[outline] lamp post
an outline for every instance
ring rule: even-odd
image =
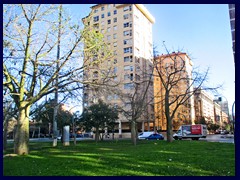
[[[76,112],[72,114],[72,119],[71,117],[72,125],[72,129],[74,137],[74,145],[76,145],[76,140],[75,125],[75,119],[78,118],[80,112],[78,111],[76,111]],[[71,110],[76,107],[80,105],[76,105],[72,107],[68,110],[71,114]]]
[[[227,104],[227,113],[228,119],[227,117],[228,121],[228,124],[230,122],[230,118],[229,111],[228,101],[226,97],[222,95],[219,97],[218,98],[216,101],[221,102],[221,118],[223,121],[222,113],[223,109],[222,105],[223,106],[222,102],[222,98],[223,96],[226,100]]]

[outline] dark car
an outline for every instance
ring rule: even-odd
[[[164,136],[161,134],[154,134],[150,135],[150,136],[145,139],[147,140],[164,140]]]

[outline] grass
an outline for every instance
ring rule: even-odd
[[[85,141],[77,142],[76,147],[72,144],[66,148],[60,144],[53,149],[52,143],[30,143],[30,154],[23,156],[6,156],[3,160],[3,175],[6,176],[235,176],[235,148],[234,144],[212,142],[196,141],[173,141],[173,143],[168,143],[165,141],[139,141],[137,146],[133,146],[130,140],[123,140],[119,141],[105,141],[97,143],[93,141]],[[7,152],[3,154],[13,153],[12,144],[10,144]]]

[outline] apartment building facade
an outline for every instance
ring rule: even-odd
[[[230,4],[228,5],[229,9],[230,23],[231,28],[232,42],[233,53],[234,59],[234,63],[235,61],[235,4]]]
[[[152,59],[153,55],[152,34],[152,25],[155,21],[154,18],[143,5],[139,4],[98,4],[91,7],[91,12],[89,15],[89,25],[95,28],[96,32],[103,34],[104,40],[113,53],[111,58],[102,63],[102,67],[111,69],[114,77],[113,80],[118,86],[112,91],[97,91],[90,86],[84,89],[84,107],[87,107],[101,99],[115,107],[127,111],[131,111],[132,105],[133,102],[131,100],[134,94],[141,96],[142,90],[149,85],[145,83],[152,71]],[[155,121],[154,120],[153,105],[149,105],[145,108],[146,110],[142,116],[138,118],[138,129],[144,130],[148,126]],[[117,127],[119,136],[122,137],[124,131],[129,131],[129,118],[124,113],[120,113]],[[99,79],[101,68],[99,67],[93,67],[83,72],[94,80]],[[144,98],[146,102],[152,98],[153,92],[153,83],[150,82],[148,92],[145,98]]]
[[[166,92],[162,81],[164,81],[165,85],[168,84],[168,89],[171,85],[172,89],[168,97],[170,103],[177,99],[176,98],[181,96],[186,93],[187,89],[192,92],[193,88],[194,87],[190,86],[191,82],[190,77],[192,77],[192,68],[193,64],[191,60],[187,54],[182,52],[172,52],[174,53],[158,56],[155,58],[156,66],[159,70],[154,69],[154,99],[155,107],[154,105],[155,119],[155,123],[156,129],[161,130],[167,130],[167,121],[165,115],[165,94]],[[186,124],[189,123],[194,124],[195,117],[194,108],[194,98],[192,95],[185,103],[185,104],[180,106],[175,113],[173,120],[173,128],[176,129],[182,124]],[[172,113],[177,104],[176,105],[177,101],[169,107],[170,109],[170,113]],[[162,75],[163,80],[160,79],[158,73],[159,71]],[[185,80],[176,80],[181,78],[185,79]],[[173,81],[177,82],[174,86]],[[175,123],[177,125],[175,128]],[[188,79],[187,82],[186,78]]]
[[[214,99],[214,98],[211,94],[206,92],[206,91],[200,89],[196,91],[196,92],[194,95],[194,105],[196,118],[194,119],[199,120],[200,120],[200,118],[204,117],[205,121],[208,123],[218,124],[221,128],[222,127],[229,122],[228,118],[229,118],[228,112],[225,112],[225,110],[222,105],[219,101]]]
[[[199,91],[198,89],[194,95],[194,104],[196,119],[197,121],[204,117],[205,121],[210,122],[214,122],[216,118],[215,117],[214,111],[216,104],[215,106],[214,101],[213,103],[214,97],[210,94],[203,90],[199,89]],[[221,112],[218,110],[217,110],[217,112]],[[218,109],[220,108],[216,108]]]

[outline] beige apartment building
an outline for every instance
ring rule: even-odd
[[[194,102],[195,112],[196,120],[200,120],[200,118],[204,117],[205,119],[205,121],[214,122],[215,120],[215,116],[214,112],[215,106],[213,101],[214,99],[214,97],[210,94],[203,90],[201,90],[199,89],[194,95]]]
[[[169,95],[169,101],[172,102],[178,97],[185,94],[186,90],[193,91],[192,85],[189,89],[190,80],[177,80],[177,78],[188,78],[192,77],[192,68],[193,64],[191,60],[187,54],[182,52],[172,52],[174,53],[158,56],[155,59],[156,63],[159,70],[163,76],[163,80],[166,84],[168,78],[172,82],[176,80],[178,81],[174,86],[173,83],[169,83],[172,88]],[[155,117],[155,125],[157,130],[167,130],[167,123],[165,115],[165,89],[162,82],[158,76],[158,74],[155,67],[154,74],[154,99],[155,107],[154,105]],[[176,112],[173,121],[173,129],[177,129],[182,124],[187,124],[189,123],[194,124],[195,117],[194,108],[194,98],[192,95],[185,103],[185,104],[180,106]],[[173,103],[170,107],[170,114],[176,106],[176,103]],[[174,75],[170,76],[170,73],[180,71]]]
[[[116,122],[116,128],[118,131],[119,137],[124,137],[124,132],[130,132],[129,120],[123,111],[131,112],[132,102],[132,97],[136,98],[141,96],[141,93],[144,88],[149,85],[147,96],[144,98],[145,102],[150,102],[153,95],[153,80],[148,81],[151,83],[146,83],[152,73],[153,44],[152,43],[152,25],[155,21],[154,17],[149,12],[143,5],[139,4],[98,4],[91,7],[91,12],[88,17],[89,19],[88,24],[94,28],[98,33],[102,33],[104,36],[104,40],[112,52],[113,53],[111,57],[99,66],[93,66],[84,71],[84,76],[89,78],[87,79],[93,81],[99,80],[102,76],[102,69],[107,69],[112,78],[112,85],[114,82],[117,88],[109,88],[99,91],[100,87],[87,86],[84,90],[84,103],[83,105],[85,108],[96,102],[100,99],[110,104],[114,107],[120,109],[124,113],[120,113],[118,122]],[[145,131],[152,126],[153,128],[154,117],[153,104],[149,104],[144,109],[144,113],[138,119],[138,130]]]

